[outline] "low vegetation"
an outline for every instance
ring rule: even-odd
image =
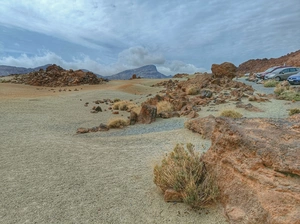
[[[189,95],[197,95],[199,92],[199,88],[195,86],[190,86],[192,87],[188,87],[186,90],[186,94]]]
[[[162,112],[172,112],[174,110],[173,106],[170,102],[166,101],[162,101],[158,102],[156,106],[157,106],[157,112],[158,114]]]
[[[288,86],[283,86],[279,84],[278,83],[274,90],[274,92],[276,95],[278,99],[293,101],[300,101],[300,88]]]
[[[275,87],[279,82],[275,80],[271,79],[269,80],[267,80],[266,83],[265,81],[263,85],[265,86],[263,87]]]
[[[122,100],[124,101],[116,101],[113,106],[113,109],[116,110],[129,111],[136,107],[139,107],[136,104],[130,101]]]
[[[295,114],[300,114],[300,109],[298,108],[294,108],[289,111],[289,115],[291,116]]]
[[[201,159],[200,153],[196,152],[192,144],[186,144],[186,150],[183,144],[177,144],[173,151],[165,156],[162,161],[161,165],[156,165],[154,169],[154,183],[164,192],[169,189],[175,190],[177,192],[182,196],[182,200],[194,208],[204,207],[215,202],[218,196],[219,191],[217,186],[214,180],[215,180],[214,176],[208,173],[204,163]]]
[[[106,125],[110,128],[122,128],[129,125],[129,121],[125,119],[120,117],[115,117],[117,118],[113,118],[108,121],[108,125]]]
[[[236,111],[232,110],[223,110],[220,115],[221,116],[235,118],[240,118],[244,116],[240,113]]]

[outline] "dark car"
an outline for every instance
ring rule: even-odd
[[[294,75],[289,76],[287,80],[288,80],[288,82],[292,85],[297,85],[298,84],[299,86],[300,82],[300,72]]]

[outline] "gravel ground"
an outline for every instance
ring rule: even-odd
[[[109,111],[96,114],[90,113],[94,100],[109,98],[131,99],[135,102],[143,102],[146,98],[146,94],[142,95],[136,94],[137,91],[154,92],[159,89],[149,89],[147,85],[126,86],[126,91],[121,91],[118,86],[94,87],[90,90],[63,93],[39,94],[42,90],[22,86],[25,97],[15,96],[13,91],[1,98],[5,84],[0,84],[0,223],[181,223],[227,223],[220,207],[207,210],[194,211],[184,204],[178,203],[165,203],[160,192],[153,182],[153,168],[156,163],[160,162],[164,154],[171,151],[177,143],[193,143],[198,150],[206,151],[210,145],[210,141],[202,139],[198,134],[190,132],[184,128],[185,118],[177,118],[165,120],[160,119],[149,125],[134,125],[121,130],[114,130],[85,134],[75,134],[78,127],[92,127],[106,122],[111,116],[119,116],[126,117],[129,113],[123,112],[118,115],[112,115]],[[268,117],[279,118],[288,116],[288,109],[300,106],[299,102],[294,103],[283,101],[271,100],[271,102],[262,103],[250,102],[265,112],[249,112],[243,109],[236,109],[234,102],[222,105],[203,108],[199,113],[200,117],[204,117],[210,114],[217,116],[222,109],[234,109],[239,111],[246,117]],[[251,82],[260,92],[269,91],[257,84]],[[102,109],[107,109],[108,105],[101,104]],[[18,91],[19,87],[14,87],[9,90]],[[84,107],[85,102],[90,102],[89,107]],[[10,94],[15,97],[9,99]]]
[[[194,211],[184,204],[180,203],[165,203],[162,195],[153,182],[153,168],[155,164],[161,161],[163,155],[172,150],[177,143],[185,143],[190,142],[196,145],[199,150],[206,150],[209,146],[210,142],[201,139],[198,134],[193,133],[183,128],[184,118],[165,120],[159,119],[149,126],[139,125],[128,127],[122,130],[114,130],[85,134],[75,134],[78,127],[91,127],[104,123],[112,116],[128,116],[124,111],[119,115],[113,115],[109,112],[94,114],[90,112],[94,100],[106,98],[132,99],[137,102],[145,99],[145,95],[138,95],[109,89],[101,90],[95,90],[61,93],[57,96],[28,97],[0,98],[0,214],[0,223],[140,223],[227,223],[222,214],[222,209],[218,207],[207,210]],[[83,106],[85,102],[90,102],[88,107]],[[109,106],[100,104],[104,109]],[[4,84],[0,84],[0,89],[2,88]]]

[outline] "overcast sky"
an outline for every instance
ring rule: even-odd
[[[0,64],[25,67],[35,67],[50,63],[55,63],[67,69],[88,69],[101,75],[110,75],[127,69],[136,68],[144,65],[155,64],[160,72],[167,75],[173,75],[180,72],[193,73],[197,71],[210,71],[212,63],[232,62],[237,66],[241,63],[250,59],[278,57],[300,49],[300,0],[190,0],[186,1],[170,0],[62,0],[58,1],[48,0],[0,0]]]

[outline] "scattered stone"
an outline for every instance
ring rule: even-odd
[[[99,131],[108,131],[109,129],[109,127],[105,124],[101,123],[99,126]]]
[[[140,112],[138,116],[138,123],[149,124],[155,121],[156,119],[157,114],[157,110],[156,106],[151,105],[147,104],[143,104]]]
[[[76,133],[80,134],[84,133],[88,133],[89,131],[89,129],[85,128],[78,128]]]

